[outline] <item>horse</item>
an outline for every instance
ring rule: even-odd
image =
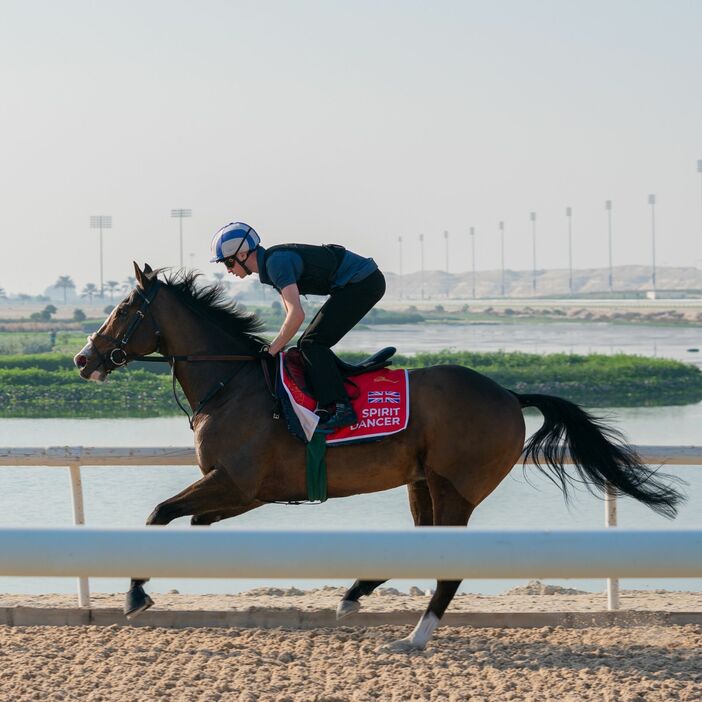
[[[415,526],[466,526],[473,511],[486,499],[520,459],[532,462],[559,486],[567,500],[570,482],[584,482],[593,492],[602,493],[608,486],[618,494],[628,496],[671,518],[684,496],[672,485],[673,479],[645,466],[619,433],[568,400],[544,394],[519,394],[470,369],[455,365],[439,365],[410,371],[410,419],[406,430],[372,443],[329,448],[327,455],[328,497],[339,498],[407,486],[410,508]],[[147,263],[142,271],[135,262],[136,286],[115,308],[74,359],[82,378],[103,382],[112,371],[156,352],[171,363],[174,382],[179,382],[192,411],[191,425],[201,478],[182,491],[157,505],[145,524],[164,525],[179,517],[190,516],[192,525],[208,525],[272,503],[306,500],[305,445],[287,431],[284,422],[274,420],[267,364],[261,361],[261,324],[255,315],[244,312],[227,294],[221,284],[199,286],[197,272],[179,271],[160,277]],[[410,635],[387,646],[390,651],[424,650],[462,581],[440,579],[425,612]],[[338,620],[359,611],[361,598],[372,593],[385,580],[356,580],[343,596],[337,608]],[[132,578],[123,611],[131,618],[154,604],[143,587],[147,579]],[[535,407],[544,415],[544,423],[525,444],[523,408]],[[576,475],[569,475],[563,466],[567,450],[575,464]]]

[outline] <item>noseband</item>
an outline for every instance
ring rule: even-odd
[[[135,291],[142,299],[141,306],[136,312],[122,336],[121,341],[109,335],[98,332],[91,334],[88,338],[97,352],[101,359],[101,363],[107,372],[126,364],[128,360],[128,355],[125,348],[129,341],[140,324],[144,320],[152,302],[155,298],[161,286],[161,282],[155,279],[146,295],[136,286]],[[104,353],[100,352],[94,342],[95,338],[103,339],[115,345],[112,349]],[[152,314],[150,318],[157,340],[157,351],[159,346],[160,336],[160,331]],[[113,366],[108,368],[108,362]]]

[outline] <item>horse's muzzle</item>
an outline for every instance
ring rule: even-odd
[[[78,369],[82,378],[93,381],[102,382],[106,379],[106,372],[100,366],[100,356],[97,351],[93,346],[91,341],[74,356],[73,361],[75,365]]]

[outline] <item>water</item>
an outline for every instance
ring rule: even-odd
[[[393,345],[402,353],[433,352],[445,349],[481,351],[521,351],[527,353],[596,353],[609,354],[622,353],[674,359],[702,365],[702,353],[687,351],[692,348],[702,348],[702,328],[615,324],[603,322],[517,322],[513,323],[481,323],[466,325],[432,324],[412,325],[380,325],[351,331],[339,345],[339,349],[353,350],[360,349],[372,351],[380,346]]]
[[[548,324],[473,325],[466,327],[439,325],[384,327],[352,332],[344,343],[345,348],[372,350],[392,343],[404,352],[470,348],[476,350],[520,350],[532,352],[627,352],[697,361],[686,349],[698,344],[699,329],[618,326],[605,324],[556,323]],[[604,508],[601,501],[581,491],[566,505],[559,490],[531,469],[527,480],[518,466],[473,515],[470,526],[474,529],[584,529],[604,526]],[[87,524],[98,526],[140,526],[156,504],[183,489],[199,477],[198,469],[186,467],[83,468]],[[50,419],[46,420],[0,419],[0,446],[95,445],[167,446],[192,444],[192,435],[183,417],[144,419],[94,420]],[[318,529],[401,528],[412,526],[405,488],[331,501],[319,506],[291,506],[269,505],[209,528],[224,529]],[[64,526],[72,524],[68,470],[53,468],[7,468],[0,471],[0,526]],[[700,444],[702,403],[688,406],[608,410],[608,414],[633,443],[681,445]],[[696,507],[702,500],[702,469],[682,465],[669,470],[687,481],[688,501],[675,522],[669,522],[628,499],[619,501],[619,524],[625,528],[667,529],[702,528],[702,516]],[[348,583],[344,581],[155,579],[150,590],[161,593],[172,588],[191,593],[234,592],[269,584],[305,587]],[[74,578],[0,578],[0,591],[24,593],[75,592]],[[702,590],[702,579],[670,580],[623,580],[625,588]],[[522,580],[466,580],[461,590],[493,594],[521,584]],[[125,579],[90,579],[93,591],[115,592],[125,590]],[[552,583],[594,591],[603,590],[603,580],[548,580]],[[412,583],[424,588],[435,586],[432,581],[393,581],[392,585],[405,590]],[[540,416],[527,416],[529,431],[538,427]],[[186,525],[187,518],[175,523]]]

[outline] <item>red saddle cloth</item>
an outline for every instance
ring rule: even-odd
[[[327,445],[339,445],[374,440],[403,431],[407,426],[409,418],[409,391],[408,374],[405,369],[392,369],[382,368],[345,379],[345,386],[359,420],[357,424],[341,428],[327,435],[326,440]],[[316,427],[317,419],[314,413],[318,403],[305,389],[304,369],[302,358],[296,350],[286,353],[280,353],[280,377],[284,389],[309,441]]]

